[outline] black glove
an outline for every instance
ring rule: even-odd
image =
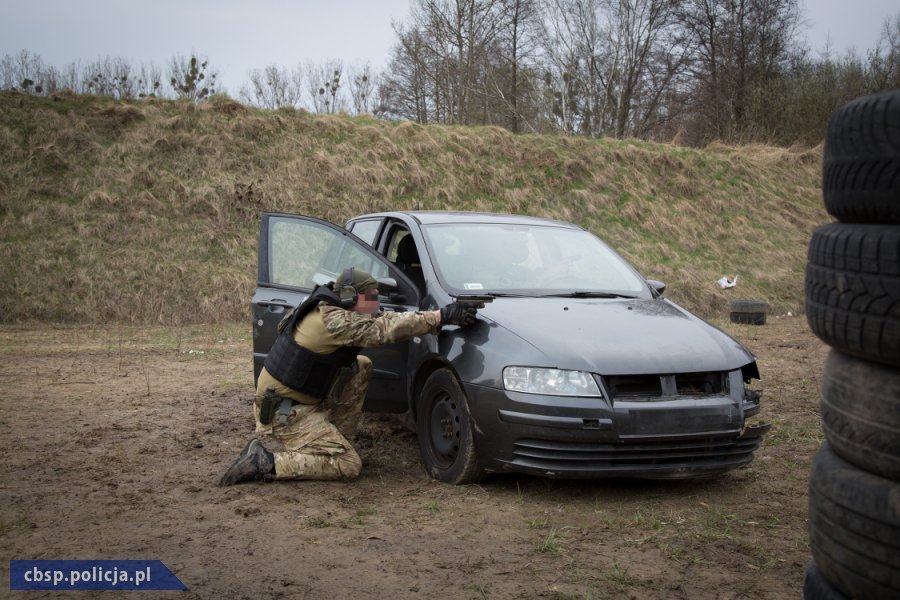
[[[441,325],[456,325],[464,327],[475,324],[477,311],[475,306],[457,302],[453,302],[440,309],[441,321]]]

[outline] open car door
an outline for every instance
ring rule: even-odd
[[[371,273],[375,278],[392,278],[398,283],[396,292],[380,298],[383,311],[416,311],[419,303],[418,292],[406,276],[368,245],[349,232],[331,223],[310,217],[276,213],[262,213],[259,237],[257,287],[251,303],[253,333],[254,385],[258,379],[267,354],[278,334],[277,325],[286,312],[306,299],[316,285],[336,281],[344,269],[355,267]],[[409,341],[363,350],[373,362],[374,372],[366,397],[365,410],[380,412],[403,412],[408,409],[407,388],[407,365]]]

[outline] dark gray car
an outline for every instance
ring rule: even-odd
[[[263,214],[259,242],[258,285],[252,303],[255,372],[258,376],[284,311],[301,302],[316,285],[335,280],[343,269],[354,266],[396,282],[396,292],[381,298],[384,311],[412,311],[438,308],[459,297],[474,295],[490,298],[472,328],[445,327],[440,334],[416,337],[406,342],[363,351],[374,361],[375,372],[366,400],[366,411],[409,413],[416,427],[424,467],[434,478],[451,483],[472,482],[491,472],[523,472],[555,477],[622,476],[652,478],[682,478],[714,475],[749,463],[769,425],[747,425],[747,418],[759,412],[759,395],[745,386],[759,377],[755,357],[734,339],[663,297],[664,284],[646,280],[597,237],[572,224],[521,216],[440,212],[393,212],[364,215],[350,220],[344,229],[318,219],[282,214]]]

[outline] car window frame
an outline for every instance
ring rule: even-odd
[[[397,257],[396,253],[399,246],[400,238],[413,235],[409,226],[404,222],[395,220],[390,222],[386,227],[384,231],[383,247],[380,252],[391,264],[396,264]],[[391,258],[392,252],[396,254]]]
[[[374,248],[356,236],[352,232],[345,228],[325,220],[305,215],[275,212],[263,212],[261,216],[257,258],[257,287],[309,293],[314,289],[281,283],[272,282],[270,268],[271,257],[270,218],[284,218],[309,222],[329,228],[339,236],[347,237],[361,246],[361,249],[373,259],[386,267],[388,275],[398,282],[398,291],[405,295],[404,305],[413,306],[418,306],[421,300],[419,291],[414,283],[399,269]]]
[[[359,225],[369,223],[375,223],[376,225],[371,242],[367,241],[357,234],[354,233],[361,240],[372,248],[376,248],[385,224],[385,219],[382,217],[377,217],[373,218],[362,218],[349,221],[344,228],[352,233]]]
[[[637,292],[622,290],[608,290],[612,293],[625,292],[629,295],[636,293],[636,299],[648,299],[653,297],[653,292],[645,279],[635,267],[603,239],[592,232],[583,228],[566,224],[546,223],[528,224],[532,227],[541,227],[574,230],[584,232],[596,239],[614,255],[619,258],[643,285],[641,291]],[[431,238],[428,230],[432,227],[438,227],[446,225],[455,225],[452,221],[424,225],[420,228],[423,241],[426,250],[432,263],[436,279],[441,287],[451,295],[461,295],[477,293],[476,291],[457,288],[449,283],[438,262],[431,259],[434,255]],[[541,297],[547,295],[553,295],[554,290],[539,288],[527,289],[503,290],[505,289],[489,290],[498,293],[509,293],[531,297]],[[467,222],[466,225],[491,225],[498,224],[491,221],[480,221],[476,222]]]

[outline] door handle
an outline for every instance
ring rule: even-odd
[[[271,300],[258,302],[257,304],[262,307],[275,306],[280,306],[285,307],[290,306],[286,300],[280,299],[273,299]]]
[[[293,307],[285,300],[281,299],[273,299],[266,301],[262,301],[255,303],[261,308],[267,308],[269,312],[276,313],[282,313],[287,308]]]

